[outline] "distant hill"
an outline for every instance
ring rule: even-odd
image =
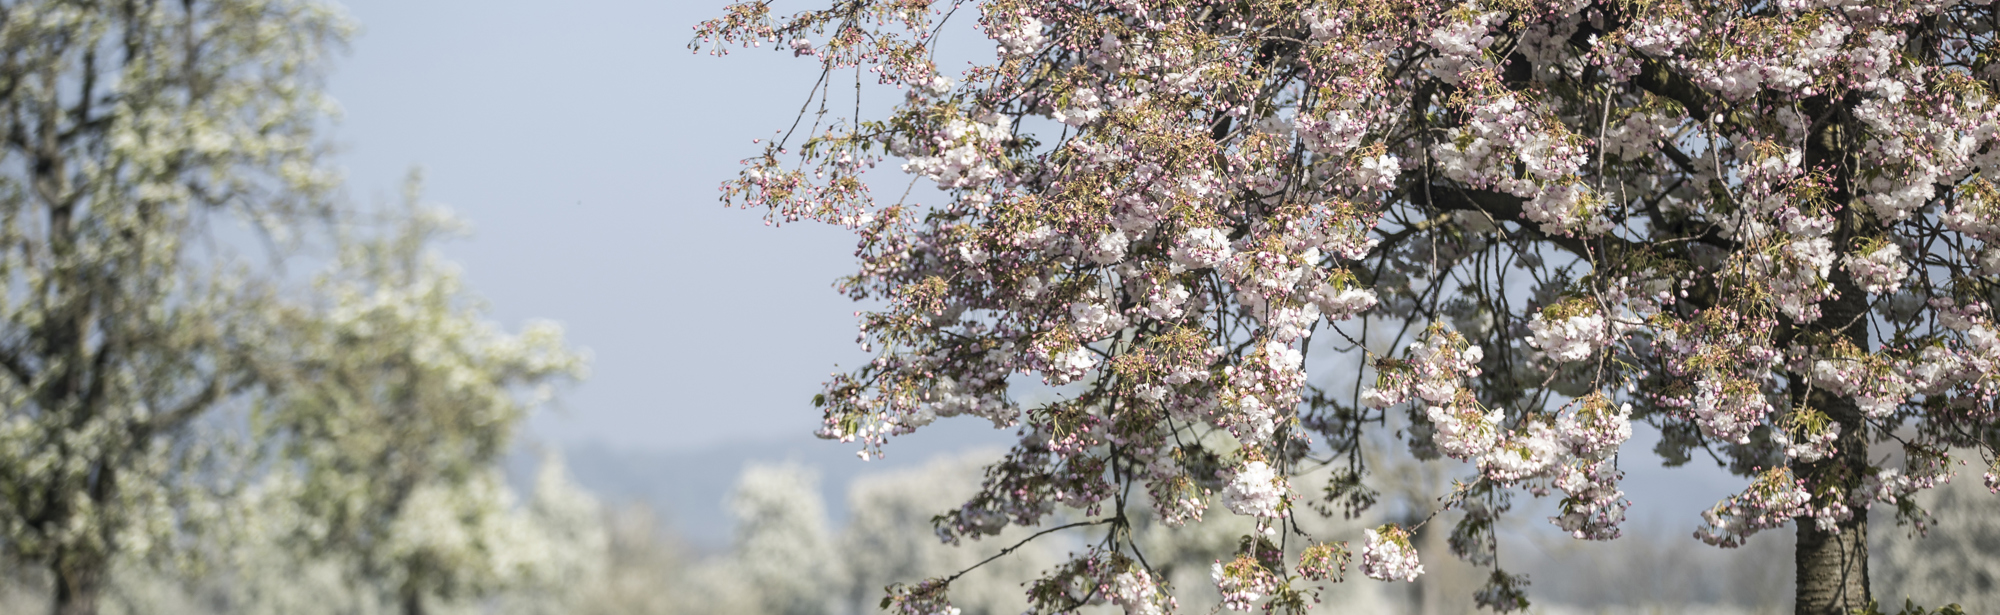
[[[688,451],[661,451],[622,449],[597,443],[570,444],[561,448],[569,471],[578,483],[613,505],[637,501],[653,507],[667,526],[698,550],[718,550],[727,546],[730,538],[730,522],[725,500],[743,468],[752,463],[797,462],[820,472],[821,489],[834,525],[844,524],[847,514],[845,498],[848,485],[859,476],[921,465],[941,456],[955,455],[972,448],[1010,445],[1016,436],[1012,430],[993,430],[988,422],[976,420],[943,420],[912,436],[890,439],[884,459],[862,462],[857,456],[858,444],[819,440],[806,433],[794,438],[734,442]],[[527,486],[536,462],[538,445],[530,444],[519,449],[508,462],[509,474],[517,485]]]

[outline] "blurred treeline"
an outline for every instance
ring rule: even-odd
[[[727,504],[736,526],[728,549],[707,553],[688,547],[646,507],[608,505],[572,484],[557,456],[545,456],[529,496],[513,505],[515,542],[532,546],[537,572],[480,595],[426,596],[430,612],[495,614],[672,615],[703,613],[754,615],[836,615],[872,613],[885,585],[954,573],[1015,542],[1020,532],[955,548],[935,540],[929,519],[969,495],[991,453],[974,453],[910,470],[866,476],[849,485],[846,527],[831,528],[811,469],[795,465],[753,465],[745,470]],[[1713,548],[1671,530],[1641,525],[1613,543],[1584,543],[1522,523],[1505,529],[1501,563],[1531,577],[1532,613],[1789,613],[1791,547],[1787,534],[1773,532],[1736,551]],[[107,614],[279,613],[305,615],[367,615],[398,612],[398,587],[384,579],[355,578],[339,562],[300,558],[274,546],[248,548],[229,564],[194,576],[130,563],[119,567],[104,607]],[[1936,604],[1958,602],[1973,612],[1993,612],[2000,525],[1978,485],[1962,480],[1933,492],[1926,502],[1939,520],[1928,537],[1912,540],[1892,524],[1878,524],[1875,566],[1878,599],[1898,606],[1905,597]],[[1428,573],[1416,583],[1382,583],[1355,576],[1326,588],[1316,612],[1474,613],[1471,594],[1485,574],[1449,556],[1443,533],[1425,531],[1417,538]],[[1215,509],[1206,521],[1171,532],[1146,524],[1141,529],[1148,560],[1168,573],[1180,591],[1182,612],[1210,612],[1218,599],[1208,578],[1209,563],[1234,553],[1236,537],[1250,528],[1244,519]],[[950,593],[967,615],[1011,615],[1024,609],[1021,584],[1081,548],[1084,538],[1051,536],[967,574]],[[33,613],[48,609],[49,579],[31,569],[11,568],[0,592],[0,613]],[[1326,531],[1357,531],[1406,506],[1390,491],[1374,513],[1352,522],[1322,525]],[[1391,471],[1413,493],[1443,474],[1414,466]]]

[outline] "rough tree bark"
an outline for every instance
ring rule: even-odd
[[[1836,524],[1834,530],[1822,530],[1814,520],[1796,519],[1795,571],[1795,613],[1801,615],[1845,615],[1866,607],[1870,601],[1867,561],[1867,508],[1859,508],[1849,518]],[[1826,413],[1843,427],[1836,443],[1838,453],[1818,462],[1795,464],[1794,473],[1800,476],[1837,476],[1846,494],[1859,487],[1859,478],[1867,468],[1867,449],[1866,426],[1854,401],[1815,391],[1810,397],[1810,405]]]
[[[1867,510],[1864,506],[1829,530],[1821,529],[1813,519],[1795,519],[1797,540],[1795,550],[1795,613],[1802,615],[1844,615],[1867,607],[1870,601],[1867,564]],[[1856,212],[1860,204],[1853,191],[1854,170],[1847,153],[1845,122],[1850,121],[1854,100],[1817,97],[1807,100],[1807,113],[1816,119],[1804,153],[1805,166],[1829,173],[1826,197],[1839,223],[1832,240],[1841,248],[1867,233],[1870,219]],[[1795,476],[1818,478],[1819,484],[1836,486],[1842,499],[1859,488],[1867,467],[1868,426],[1855,400],[1809,387],[1810,374],[1793,374],[1793,401],[1821,411],[1842,427],[1832,456],[1812,463],[1792,463]],[[1869,349],[1868,297],[1844,267],[1834,266],[1828,276],[1836,296],[1821,303],[1822,317],[1794,330],[1828,342],[1840,337],[1862,350]],[[1814,505],[1824,496],[1815,492]]]

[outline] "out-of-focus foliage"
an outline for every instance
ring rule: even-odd
[[[940,506],[950,507],[990,455],[973,453],[902,471],[870,475],[850,484],[846,525],[832,530],[810,471],[793,466],[752,467],[738,485],[737,513],[761,512],[732,549],[702,557],[684,550],[644,507],[606,508],[569,481],[558,459],[545,460],[535,478],[534,493],[509,511],[553,545],[572,547],[550,554],[559,564],[547,583],[516,585],[475,600],[434,600],[432,609],[448,614],[549,615],[753,615],[771,612],[762,586],[744,573],[744,561],[793,561],[794,570],[845,570],[844,576],[816,575],[821,600],[800,611],[817,615],[873,614],[883,585],[914,580],[937,567],[963,569],[1022,537],[1011,529],[1003,541],[948,545],[923,532]],[[1528,542],[1510,551],[1540,556],[1509,563],[1530,575],[1546,601],[1536,608],[1551,615],[1680,613],[1710,615],[1789,612],[1790,545],[1780,541],[1753,544],[1734,552],[1715,551],[1645,524],[1617,543],[1578,543],[1516,521],[1499,529],[1503,539]],[[269,613],[291,615],[377,615],[394,611],[396,586],[379,579],[354,578],[338,558],[302,560],[281,542],[245,540],[214,573],[194,580],[142,566],[120,566],[105,596],[106,614]],[[1360,582],[1328,584],[1312,612],[1464,613],[1471,607],[1462,585],[1478,581],[1478,569],[1449,558],[1453,518],[1441,517],[1420,528],[1412,539],[1428,570],[1415,584]],[[1211,563],[1233,557],[1249,519],[1217,515],[1171,529],[1149,519],[1135,520],[1135,538],[1152,564],[1181,592],[1180,613],[1207,613],[1221,602],[1209,582]],[[1903,594],[1927,605],[1962,604],[1968,613],[1986,612],[1974,574],[1943,575],[1922,590],[1902,580],[1928,572],[1901,570],[1894,558],[1932,548],[1976,550],[1983,539],[1952,519],[1979,520],[1990,516],[1975,498],[1947,499],[1956,483],[1925,503],[1940,519],[1918,550],[1884,549],[1876,562],[1878,590],[1894,599],[1881,612],[1899,614]],[[1062,543],[1041,540],[955,580],[951,596],[964,615],[1019,612],[1019,586],[1060,560]],[[1404,499],[1449,476],[1432,465],[1403,464],[1382,469],[1410,486],[1381,494],[1376,514],[1310,530],[1326,532],[1398,519],[1418,507]],[[30,613],[47,609],[47,575],[30,570],[0,569],[0,613]],[[836,567],[812,558],[830,554],[841,563]],[[1097,605],[1084,612],[1115,613],[1111,605]],[[1980,565],[1976,555],[1954,560]],[[768,509],[781,502],[790,512]]]
[[[744,470],[729,504],[736,524],[732,556],[723,563],[728,575],[751,588],[750,612],[772,615],[808,615],[828,612],[839,594],[836,588],[845,574],[845,554],[837,553],[832,533],[827,529],[824,505],[817,493],[817,475],[796,465],[752,466]]]
[[[284,356],[270,362],[285,367],[282,391],[256,418],[260,440],[274,443],[281,462],[270,480],[294,494],[299,507],[287,537],[310,555],[334,554],[352,558],[357,574],[394,583],[404,614],[422,613],[426,596],[467,597],[522,583],[571,579],[580,574],[553,542],[601,551],[602,537],[573,535],[546,536],[515,511],[495,466],[525,414],[548,397],[551,383],[582,374],[584,358],[564,347],[560,328],[551,323],[531,323],[520,334],[508,334],[483,318],[483,306],[461,287],[459,271],[428,249],[431,242],[461,226],[445,211],[421,206],[419,180],[413,174],[406,193],[406,210],[383,237],[346,241],[337,261],[315,283],[329,305],[286,312]],[[562,502],[560,498],[536,503],[556,518],[596,517],[588,501]]]
[[[695,612],[687,606],[688,594],[678,580],[685,578],[687,555],[672,532],[662,532],[659,520],[651,509],[636,504],[607,511],[604,521],[608,543],[600,573],[583,579],[566,597],[573,601],[542,604],[533,609],[522,609],[528,613],[555,615],[669,615]],[[521,611],[502,609],[510,613]]]
[[[288,243],[329,211],[335,176],[321,167],[316,129],[333,108],[318,88],[321,61],[352,29],[332,4],[310,0],[190,0],[179,2],[106,2],[83,0],[13,0],[0,3],[0,228],[0,546],[8,557],[42,566],[56,579],[56,612],[93,614],[114,559],[192,560],[191,540],[229,524],[221,503],[232,486],[218,448],[189,428],[211,411],[264,384],[260,350],[272,341],[270,275],[204,238],[207,227],[230,225],[253,227],[280,245]]]
[[[984,462],[999,456],[997,451],[939,460],[921,468],[857,479],[848,490],[849,519],[839,538],[840,552],[847,567],[845,606],[853,613],[875,612],[885,586],[919,580],[938,570],[964,570],[989,557],[1003,545],[1015,543],[1030,532],[1015,530],[990,543],[944,544],[931,530],[933,516],[959,506],[976,489]],[[1034,579],[1042,570],[1059,563],[1058,553],[1047,545],[1032,542],[1013,556],[992,561],[953,585],[954,604],[966,615],[1009,615],[1022,612],[1027,606],[1020,594],[1020,585]]]
[[[1968,613],[2000,613],[2000,507],[1996,507],[1992,496],[1965,471],[1958,479],[1918,497],[1920,506],[1935,516],[1926,534],[1886,531],[1879,557],[1873,560],[1876,572],[1876,589],[1885,611],[1907,599],[1923,605],[1959,604]]]
[[[558,456],[545,456],[527,503],[513,503],[513,489],[487,472],[443,506],[491,506],[484,519],[440,524],[432,529],[448,537],[432,538],[433,544],[483,533],[492,541],[493,526],[513,534],[504,537],[517,552],[533,558],[534,577],[496,589],[478,599],[454,599],[438,594],[423,595],[425,609],[446,614],[502,613],[506,615],[679,613],[684,611],[634,609],[610,600],[618,596],[607,589],[606,578],[648,576],[644,591],[664,596],[659,583],[673,578],[674,566],[631,566],[635,560],[675,561],[676,552],[643,538],[653,521],[648,514],[644,526],[606,516],[594,497],[571,482]],[[289,497],[252,498],[275,514],[250,516],[244,520],[258,526],[242,533],[231,549],[204,575],[188,575],[185,570],[162,569],[124,557],[117,563],[103,597],[102,611],[108,615],[186,615],[220,613],[288,615],[384,615],[405,607],[402,581],[389,576],[356,576],[352,554],[337,553],[304,558],[284,534],[268,532],[276,519],[296,517],[297,511],[285,511]],[[44,571],[0,568],[0,613],[32,613],[49,609],[53,582]],[[622,557],[607,550],[613,532],[629,552]],[[269,489],[265,496],[293,495]],[[631,557],[629,550],[645,551],[642,557]]]
[[[962,615],[1016,614],[1028,607],[1020,588],[1061,563],[1064,550],[1084,549],[1103,532],[1084,541],[1027,540],[1036,530],[1012,527],[993,540],[947,544],[932,529],[933,518],[956,507],[978,483],[982,467],[999,454],[992,450],[939,459],[923,467],[865,477],[849,486],[847,524],[827,540],[838,547],[832,562],[821,558],[819,546],[826,519],[815,517],[821,505],[810,471],[794,466],[753,466],[745,470],[735,497],[739,537],[732,550],[695,567],[679,584],[694,596],[688,604],[694,612],[751,615],[777,613],[767,591],[798,591],[799,578],[777,583],[756,574],[748,562],[790,562],[785,570],[809,576],[822,593],[839,597],[838,602],[813,601],[803,614],[861,614],[878,612],[883,588],[920,582],[929,570],[967,570],[951,584],[951,601]],[[1148,516],[1134,520],[1133,539],[1143,545],[1148,562],[1175,586],[1188,589],[1179,606],[1183,612],[1205,612],[1221,602],[1209,579],[1216,561],[1232,559],[1240,548],[1238,537],[1250,528],[1250,520],[1226,514],[1171,529]],[[1324,595],[1329,613],[1344,608],[1381,608],[1384,604],[1373,586],[1334,586]],[[790,513],[778,514],[767,506],[788,501]],[[833,579],[813,571],[843,572]],[[1018,547],[1004,557],[994,557],[1007,547]]]

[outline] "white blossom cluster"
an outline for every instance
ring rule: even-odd
[[[1108,597],[1115,604],[1123,608],[1126,615],[1165,615],[1171,612],[1173,601],[1163,590],[1161,586],[1146,569],[1135,565],[1113,577]]]
[[[1629,161],[1651,153],[1655,143],[1668,136],[1678,122],[1678,119],[1664,113],[1640,110],[1630,113],[1621,120],[1609,126],[1602,138],[1602,151]]]
[[[1610,460],[1591,462],[1582,462],[1567,467],[1565,472],[1556,479],[1555,485],[1569,495],[1561,503],[1560,514],[1550,519],[1553,523],[1577,539],[1592,540],[1611,540],[1621,536],[1620,526],[1629,503],[1623,499],[1624,493],[1616,487],[1623,475]]]
[[[1337,109],[1328,111],[1321,115],[1302,113],[1294,117],[1294,128],[1305,147],[1315,152],[1334,155],[1345,154],[1359,145],[1368,127],[1365,119],[1353,110]]]
[[[1268,464],[1263,461],[1250,461],[1236,470],[1224,490],[1223,497],[1228,508],[1238,514],[1263,518],[1279,517],[1282,513],[1288,489]]]
[[[1522,206],[1522,214],[1546,234],[1563,235],[1574,233],[1597,234],[1610,229],[1601,216],[1603,201],[1586,186],[1563,178],[1572,176],[1586,161],[1586,150],[1561,126],[1547,121],[1514,94],[1503,91],[1487,94],[1468,110],[1472,114],[1465,126],[1448,129],[1447,139],[1433,146],[1430,153],[1446,176],[1473,186],[1488,187],[1526,199]],[[1526,173],[1518,178],[1509,170],[1516,161]]]
[[[1505,418],[1504,410],[1497,408],[1482,413],[1475,405],[1456,403],[1445,405],[1432,405],[1425,411],[1434,429],[1432,437],[1440,452],[1449,457],[1463,461],[1478,458],[1491,451],[1498,441],[1500,434],[1500,424]]]
[[[1485,11],[1476,2],[1449,16],[1442,25],[1431,31],[1425,41],[1438,54],[1427,66],[1440,80],[1454,85],[1460,83],[1466,74],[1490,65],[1483,57],[1484,49],[1493,44],[1495,38],[1489,34],[1494,26],[1507,17],[1506,11]]]
[[[1201,269],[1214,267],[1230,260],[1234,253],[1227,237],[1221,230],[1210,228],[1198,228],[1189,230],[1174,248],[1172,256],[1176,264],[1191,269]]]
[[[1409,533],[1396,526],[1386,525],[1381,527],[1365,530],[1366,541],[1361,557],[1360,570],[1368,577],[1385,581],[1415,581],[1424,571],[1415,548],[1409,541]]]
[[[1741,444],[1748,443],[1750,434],[1773,409],[1763,392],[1752,382],[1714,378],[1697,380],[1692,410],[1697,423],[1705,436],[1721,441]]]
[[[1885,417],[1917,392],[1917,388],[1904,377],[1878,369],[1879,362],[1853,357],[1831,357],[1817,360],[1812,365],[1811,375],[1813,384],[1841,396],[1854,398],[1866,418],[1877,419]]]
[[[1610,343],[1611,337],[1610,329],[1602,312],[1595,309],[1586,309],[1578,313],[1557,319],[1546,318],[1549,310],[1538,311],[1527,324],[1530,331],[1529,344],[1545,352],[1548,357],[1560,363],[1571,363],[1585,360]]]
[[[1779,310],[1788,317],[1803,322],[1817,320],[1821,313],[1818,303],[1829,296],[1831,285],[1826,281],[1836,257],[1828,237],[1810,237],[1796,237],[1782,246],[1778,257],[1773,259],[1752,259],[1758,269],[1771,275],[1771,284]]]
[[[1411,372],[1404,374],[1386,374],[1378,385],[1361,393],[1362,402],[1369,407],[1384,408],[1410,400],[1413,396],[1431,404],[1447,404],[1458,400],[1463,379],[1479,377],[1481,371],[1478,365],[1485,355],[1481,346],[1464,343],[1460,334],[1435,332],[1430,339],[1416,341],[1405,352],[1410,358]]]
[[[1566,458],[1554,484],[1568,495],[1561,504],[1562,513],[1551,520],[1577,539],[1607,540],[1619,537],[1625,509],[1629,506],[1617,484],[1624,476],[1616,467],[1615,456],[1620,446],[1632,436],[1630,404],[1620,404],[1615,407],[1600,398],[1587,398],[1576,403],[1573,410],[1557,416],[1555,431],[1559,434]]]
[[[1274,341],[1265,344],[1259,354],[1254,355],[1242,365],[1227,367],[1222,371],[1230,387],[1224,392],[1225,407],[1233,411],[1216,417],[1210,423],[1225,429],[1246,445],[1257,446],[1269,444],[1279,422],[1287,418],[1278,411],[1298,404],[1298,390],[1305,384],[1301,369],[1304,359],[1300,352],[1286,344]]]
[[[1661,13],[1648,12],[1637,16],[1633,23],[1627,31],[1626,42],[1637,50],[1654,57],[1664,57],[1672,54],[1674,50],[1689,42],[1692,36],[1699,34],[1699,29],[1688,25],[1675,16]]]
[[[1781,526],[1794,518],[1806,514],[1811,497],[1787,469],[1780,468],[1767,472],[1745,492],[1729,498],[1702,514],[1706,525],[1695,533],[1695,537],[1709,544],[1726,547],[1740,546],[1750,535],[1758,531]]]
[[[987,35],[998,44],[998,50],[1003,57],[1016,57],[1028,55],[1038,50],[1046,44],[1047,38],[1044,33],[1045,25],[1039,18],[1029,15],[987,14],[987,22],[995,25],[988,28]]]
[[[1544,188],[1523,205],[1523,215],[1529,220],[1536,222],[1542,232],[1553,235],[1563,235],[1578,231],[1594,234],[1608,230],[1608,223],[1601,219],[1602,202],[1593,195],[1585,185],[1574,183],[1561,183]]]
[[[1845,268],[1853,277],[1856,283],[1865,291],[1872,294],[1884,294],[1895,290],[1907,275],[1908,270],[1903,261],[1901,248],[1894,243],[1884,242],[1874,250],[1865,252],[1857,251],[1849,254],[1843,264]]]
[[[1996,208],[1992,202],[1988,201],[1986,195],[1974,194],[1962,199],[1953,207],[1938,216],[1939,223],[1948,229],[1974,237],[1990,244],[2000,239],[2000,208]]]
[[[1503,484],[1510,484],[1541,476],[1555,469],[1565,456],[1558,434],[1546,421],[1533,420],[1507,434],[1509,435],[1477,460],[1482,475]]]
[[[891,152],[909,157],[902,167],[904,172],[929,178],[944,189],[963,188],[985,183],[999,177],[1000,169],[994,164],[1000,142],[1011,137],[1012,119],[998,114],[991,114],[975,120],[955,119],[949,122],[921,150],[908,144],[892,143]]]
[[[1229,563],[1216,562],[1212,565],[1211,575],[1222,597],[1222,603],[1225,608],[1235,611],[1249,611],[1255,608],[1256,603],[1277,590],[1277,578],[1248,558],[1241,557]]]

